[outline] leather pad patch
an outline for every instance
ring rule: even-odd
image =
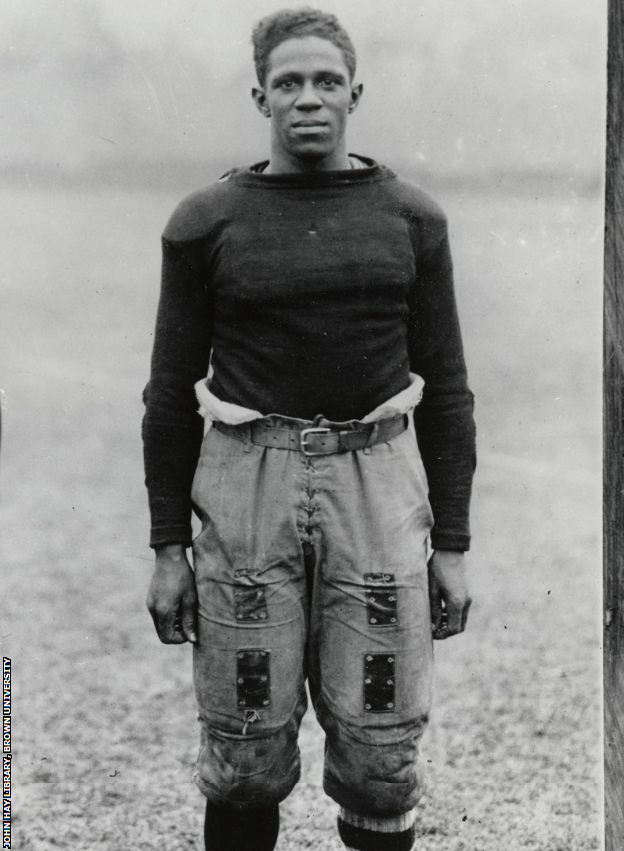
[[[393,653],[367,653],[364,658],[364,686],[363,691],[365,712],[391,712],[395,710],[395,659]]]
[[[266,593],[263,588],[238,585],[234,585],[235,618],[238,623],[254,623],[268,620],[268,614],[266,600]]]
[[[237,651],[237,704],[242,709],[255,709],[264,708],[270,705],[270,649],[247,649]]]
[[[398,624],[397,603],[397,590],[393,573],[368,573],[364,575],[368,625],[373,628],[382,627],[394,627]]]

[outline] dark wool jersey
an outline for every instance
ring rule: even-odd
[[[203,423],[197,413],[194,384],[207,374],[211,357],[214,373],[210,390],[220,399],[259,411],[312,420],[318,413],[335,422],[361,418],[409,384],[410,370],[425,379],[423,399],[415,412],[416,434],[428,478],[434,521],[432,546],[463,551],[469,547],[468,510],[475,455],[473,399],[468,387],[453,287],[452,269],[445,215],[423,192],[372,161],[361,157],[365,168],[310,174],[263,174],[259,168],[233,171],[223,180],[186,198],[175,210],[163,234],[162,285],[143,428],[146,474],[152,520],[151,544],[190,543],[191,486],[201,444]]]

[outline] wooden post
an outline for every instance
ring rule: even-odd
[[[607,159],[605,214],[604,309],[604,611],[605,829],[605,851],[622,851],[624,847],[624,0],[609,0]]]

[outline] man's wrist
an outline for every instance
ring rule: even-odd
[[[178,543],[169,543],[155,547],[155,555],[157,563],[186,563],[186,548],[184,544]]]
[[[435,568],[454,571],[463,570],[466,568],[465,551],[439,549],[433,551],[431,558],[430,565]]]
[[[433,550],[433,553],[443,558],[450,558],[457,559],[465,557],[465,551],[461,550],[457,550],[445,548],[438,548]]]

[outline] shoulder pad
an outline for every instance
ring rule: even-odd
[[[178,242],[185,242],[199,239],[211,230],[215,222],[222,217],[226,201],[226,193],[230,191],[226,181],[221,180],[216,183],[195,192],[186,197],[175,209],[168,222],[163,233],[163,239]]]
[[[446,215],[442,208],[422,189],[416,183],[400,178],[395,179],[393,189],[395,196],[401,207],[401,212],[409,218],[436,220],[442,223],[446,222]]]

